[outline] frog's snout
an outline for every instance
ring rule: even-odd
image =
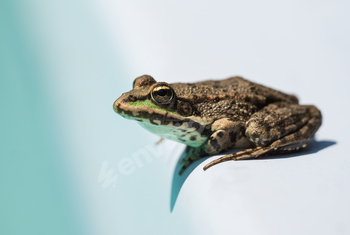
[[[116,100],[113,105],[113,108],[116,113],[118,113],[118,110],[119,102],[116,102],[119,100]]]
[[[114,102],[113,107],[114,111],[119,114],[120,114],[122,110],[121,109],[120,105],[121,105],[125,97],[123,97],[123,95],[120,97]]]

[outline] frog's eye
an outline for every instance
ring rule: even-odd
[[[151,93],[151,97],[156,103],[163,104],[169,104],[172,100],[174,96],[174,91],[168,86],[164,84],[160,84],[156,86],[155,86],[152,91]]]

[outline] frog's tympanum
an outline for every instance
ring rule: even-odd
[[[296,97],[246,80],[240,77],[232,77],[222,80],[210,80],[194,83],[176,83],[156,82],[151,76],[143,75],[134,80],[133,89],[116,100],[113,107],[115,112],[128,119],[136,120],[146,129],[162,137],[180,142],[188,145],[187,154],[183,160],[183,166],[179,173],[183,172],[190,163],[201,157],[225,152],[232,148],[244,148],[245,150],[224,156],[211,162],[204,167],[204,171],[214,165],[225,161],[249,159],[280,153],[295,151],[306,147],[320,126],[322,121],[321,112],[313,105],[299,105]]]

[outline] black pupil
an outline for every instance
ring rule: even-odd
[[[167,90],[163,89],[161,89],[157,91],[157,94],[160,96],[165,96],[167,94]]]

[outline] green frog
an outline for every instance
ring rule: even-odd
[[[141,126],[155,134],[187,145],[186,156],[181,160],[182,167],[179,173],[181,175],[186,168],[194,161],[204,156],[220,154],[234,148],[245,150],[226,155],[211,162],[203,167],[206,170],[216,164],[231,160],[240,160],[251,159],[263,156],[294,151],[305,148],[321,125],[322,119],[321,112],[313,105],[299,105],[297,97],[251,82],[240,77],[232,77],[222,80],[210,80],[193,83],[175,83],[157,82],[152,76],[144,75],[134,79],[132,90],[123,94],[114,103],[113,107],[115,112],[128,119],[136,120]]]

